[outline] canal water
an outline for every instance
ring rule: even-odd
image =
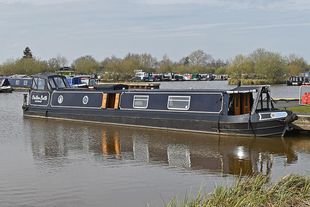
[[[15,92],[11,94],[0,94],[0,206],[52,206],[160,206],[164,206],[172,197],[176,196],[180,199],[198,191],[212,192],[217,185],[229,185],[240,175],[248,176],[260,172],[270,175],[272,182],[290,173],[306,175],[310,175],[310,139],[307,135],[282,138],[277,137],[263,138],[256,138],[225,137],[202,134],[173,132],[164,130],[152,130],[75,122],[29,118],[23,118],[21,108],[23,97],[23,92]]]

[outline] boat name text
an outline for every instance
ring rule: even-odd
[[[32,101],[33,99],[35,103],[42,103],[43,101],[47,101],[48,97],[47,95],[32,95]]]

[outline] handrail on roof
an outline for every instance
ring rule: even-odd
[[[258,90],[259,89],[264,90],[262,89],[267,89],[268,92],[270,88],[270,85],[257,85],[255,86],[237,86],[236,88],[226,91],[227,94],[242,93],[248,93],[257,92]]]

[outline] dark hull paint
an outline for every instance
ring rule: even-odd
[[[13,91],[13,89],[11,88],[7,89],[0,89],[0,93],[12,93]]]
[[[76,121],[87,121],[99,123],[122,125],[153,128],[167,129],[172,130],[197,132],[228,135],[253,136],[261,136],[282,135],[287,127],[283,119],[281,120],[277,119],[254,122],[256,121],[249,122],[249,116],[245,115],[239,118],[235,117],[235,121],[231,122],[223,116],[216,114],[189,114],[170,112],[159,112],[145,111],[102,109],[87,109],[51,108],[31,106],[29,109],[24,111],[24,116],[35,116],[45,118],[49,118],[66,119]],[[255,120],[255,116],[251,119]]]

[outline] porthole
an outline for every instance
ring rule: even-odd
[[[82,102],[85,106],[89,101],[89,97],[88,96],[84,96],[82,100]]]
[[[59,95],[57,101],[58,99],[58,103],[61,104],[62,104],[64,99],[62,95]]]

